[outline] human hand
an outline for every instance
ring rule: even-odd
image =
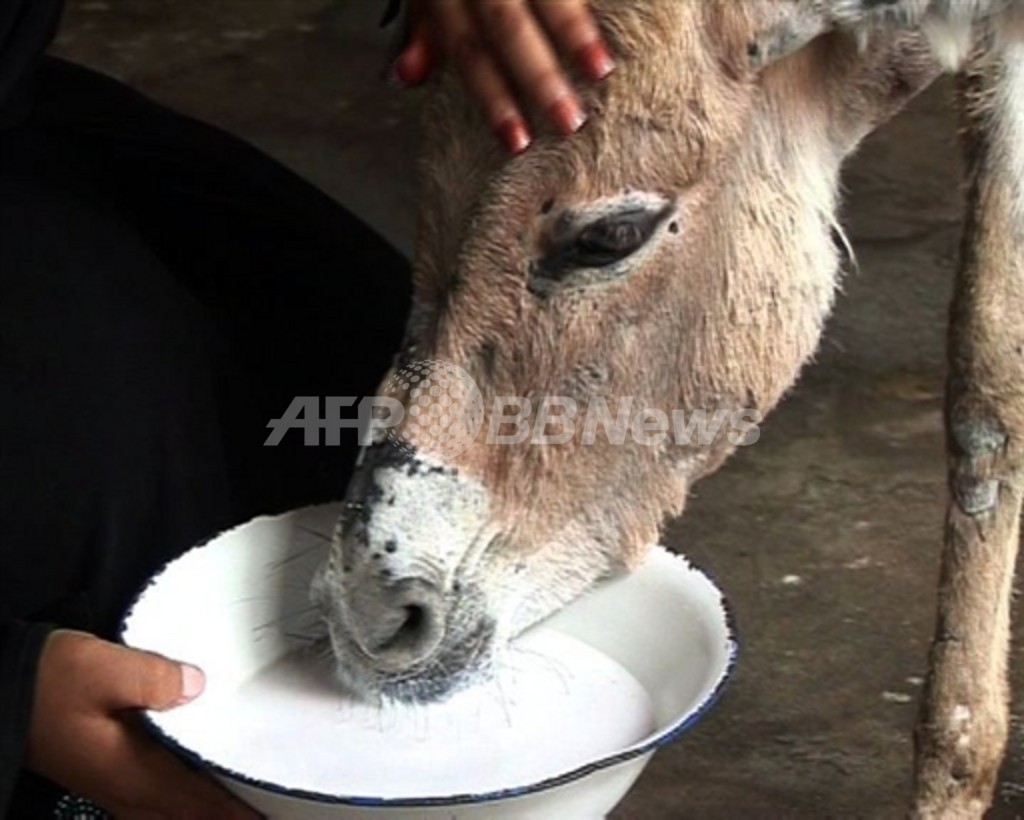
[[[533,138],[516,98],[544,112],[557,131],[567,136],[577,131],[586,122],[586,114],[578,96],[565,71],[559,55],[572,56],[584,78],[594,81],[606,78],[615,68],[586,0],[412,0],[410,38],[393,66],[393,74],[401,84],[415,85],[426,79],[443,57],[452,60],[475,100],[482,106],[487,121],[509,151],[515,154],[526,150]]]
[[[212,779],[193,771],[148,736],[137,722],[137,709],[165,710],[189,702],[201,693],[205,681],[200,670],[156,655],[109,643],[86,633],[59,629],[49,636],[39,662],[29,736],[27,766],[74,793],[87,798],[120,819],[192,818],[202,820],[252,820],[260,815],[239,801]]]

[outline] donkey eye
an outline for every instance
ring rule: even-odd
[[[674,210],[671,204],[660,207],[633,207],[602,216],[589,222],[576,221],[565,224],[548,241],[542,255],[530,264],[530,289],[538,293],[544,292],[561,283],[582,285],[610,280],[625,273],[628,268],[627,260],[650,242],[658,229]]]
[[[634,253],[649,240],[660,220],[659,215],[644,211],[635,212],[605,217],[585,227],[577,237],[571,249],[571,256],[579,267],[603,267],[617,262]]]

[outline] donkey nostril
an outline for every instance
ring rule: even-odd
[[[359,588],[349,602],[349,627],[353,638],[372,660],[373,664],[382,671],[394,672],[408,669],[430,657],[443,641],[445,630],[445,601],[437,587],[419,579],[407,579],[388,586],[367,585]]]
[[[384,652],[409,648],[417,644],[427,631],[427,614],[424,607],[417,605],[408,605],[403,608],[405,615],[404,619],[399,625],[394,634],[378,648]]]
[[[426,619],[426,614],[423,607],[415,605],[405,606],[406,616],[406,620],[401,630],[408,632],[417,632]]]

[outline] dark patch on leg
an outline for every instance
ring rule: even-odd
[[[997,453],[1005,447],[1009,435],[999,420],[987,414],[967,411],[954,411],[950,418],[950,432],[954,441],[961,452],[968,457],[978,457]]]
[[[968,475],[960,475],[954,479],[952,489],[958,505],[964,513],[970,516],[976,516],[994,509],[998,500],[999,482],[994,479],[981,479]]]

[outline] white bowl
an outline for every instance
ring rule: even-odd
[[[230,789],[270,818],[325,819],[526,818],[588,820],[605,816],[628,790],[654,751],[693,725],[715,702],[734,664],[736,646],[724,597],[706,575],[659,547],[634,572],[606,581],[521,637],[502,656],[493,679],[430,706],[354,703],[334,684],[325,651],[310,640],[323,632],[308,601],[308,582],[326,552],[338,507],[328,505],[257,519],[219,536],[170,563],[140,594],[121,627],[124,643],[198,665],[206,672],[207,690],[190,705],[146,716],[157,735],[179,753],[212,772]]]

